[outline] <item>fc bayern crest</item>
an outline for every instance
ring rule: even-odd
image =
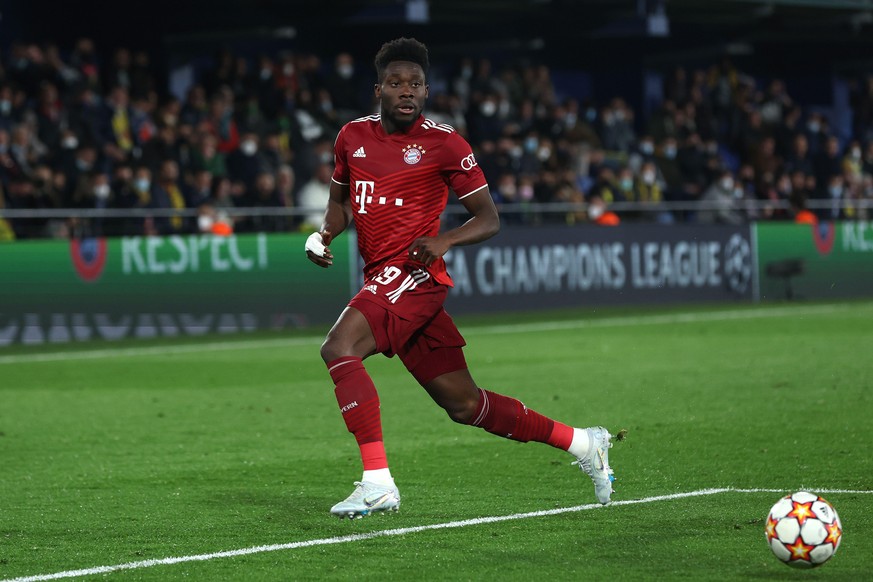
[[[423,154],[424,156],[425,150],[417,144],[411,144],[413,145],[408,145],[402,150],[405,163],[412,165],[416,164],[421,161]]]

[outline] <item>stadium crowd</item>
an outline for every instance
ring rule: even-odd
[[[0,218],[0,240],[19,238],[312,229],[320,223],[333,165],[332,146],[337,130],[348,120],[374,112],[372,66],[342,52],[329,62],[314,54],[290,51],[249,58],[222,49],[180,99],[158,83],[147,52],[117,48],[110,59],[102,62],[93,41],[82,37],[66,55],[54,44],[13,43],[0,60],[0,209],[141,209],[123,220],[75,218]],[[827,116],[807,109],[791,97],[784,82],[776,78],[761,86],[725,59],[707,69],[689,70],[680,67],[665,76],[662,103],[644,120],[620,95],[600,103],[560,93],[547,65],[522,62],[495,64],[487,58],[464,58],[450,70],[432,69],[427,117],[453,126],[471,142],[506,221],[524,223],[548,220],[613,224],[625,219],[672,222],[732,223],[771,219],[807,221],[866,216],[867,209],[852,206],[853,201],[873,199],[873,76],[858,81],[853,93],[853,136],[844,141],[833,133]],[[299,207],[300,213],[230,216],[227,208]],[[567,204],[559,214],[538,212],[536,203],[586,203],[584,212]],[[198,216],[148,215],[150,209],[197,209]],[[664,207],[664,201],[704,201],[697,211]],[[834,202],[828,208],[804,209],[810,199]],[[620,202],[640,203],[633,210],[609,211]]]

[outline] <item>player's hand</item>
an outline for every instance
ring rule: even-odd
[[[325,231],[312,233],[307,239],[305,246],[306,254],[310,261],[323,268],[327,268],[333,264],[333,256],[328,246],[332,240],[332,236],[330,232],[326,230]]]
[[[408,251],[408,255],[411,260],[423,263],[425,266],[429,266],[435,261],[443,256],[449,249],[449,244],[445,242],[439,237],[420,237],[413,242]]]

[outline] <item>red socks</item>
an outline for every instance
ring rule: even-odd
[[[335,395],[347,428],[355,436],[361,451],[364,471],[388,468],[388,464],[383,442],[379,398],[372,380],[364,368],[361,358],[348,356],[331,361],[326,365],[336,387]]]
[[[528,408],[516,399],[492,392],[480,389],[480,402],[471,424],[480,427],[489,432],[505,438],[522,442],[534,441],[546,443],[566,451],[570,446],[573,436],[573,428],[544,416]]]
[[[346,356],[330,362],[326,365],[336,387],[335,395],[347,428],[355,437],[359,446],[365,472],[388,467],[383,441],[379,398],[372,380],[358,357]],[[485,390],[480,389],[480,401],[476,412],[470,424],[502,437],[522,442],[534,441],[544,443],[568,451],[573,438],[574,428],[546,417],[528,408],[516,399]]]

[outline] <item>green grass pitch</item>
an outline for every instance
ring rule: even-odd
[[[873,494],[873,469],[873,302],[858,302],[635,311],[561,312],[532,317],[461,319],[471,369],[480,386],[519,397],[529,407],[579,427],[598,423],[630,434],[610,452],[617,479],[613,501],[643,501],[595,508],[592,485],[564,453],[536,443],[518,444],[449,421],[396,361],[374,356],[366,363],[380,391],[387,451],[404,500],[399,513],[351,521],[331,518],[328,507],[348,494],[361,472],[356,448],[337,411],[330,380],[318,355],[319,333],[51,347],[0,352],[0,580],[84,570],[77,579],[154,580],[317,580],[321,579],[536,580],[863,580],[873,573]],[[823,493],[843,518],[844,536],[838,555],[819,569],[800,573],[776,561],[765,544],[762,522],[781,491],[856,491]],[[575,510],[488,523],[471,520],[562,508]],[[208,556],[216,552],[324,540],[237,555]],[[712,488],[766,489],[771,491],[727,491],[686,498],[679,494]],[[143,561],[200,555],[208,559],[171,563]],[[132,563],[138,567],[106,573],[98,567]],[[407,530],[449,522],[457,527]]]

